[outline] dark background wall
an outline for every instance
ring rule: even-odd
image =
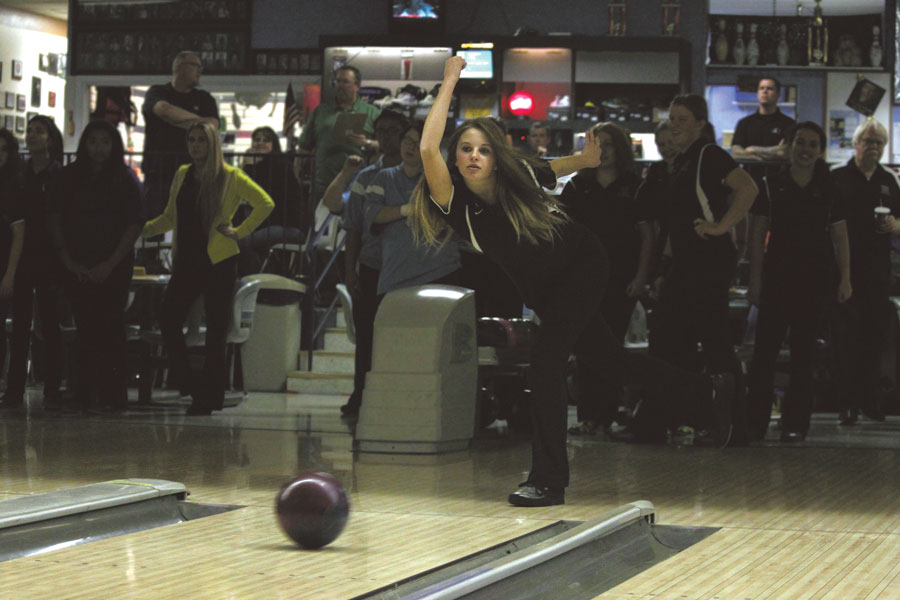
[[[319,35],[388,35],[387,0],[253,0],[252,45],[259,48],[309,48],[319,46]],[[542,34],[565,32],[578,35],[605,35],[609,27],[607,3],[594,0],[550,2],[543,0],[447,0],[446,32],[450,34],[467,34],[475,36],[512,35],[520,28],[531,28]],[[628,0],[626,27],[628,36],[654,36],[661,34],[661,18],[659,0]],[[690,40],[694,49],[706,47],[708,32],[707,1],[689,0],[682,3],[680,28],[682,36]],[[705,51],[693,51],[692,56],[692,90],[703,90]],[[395,38],[401,44],[402,38]]]

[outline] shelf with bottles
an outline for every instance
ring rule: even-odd
[[[812,22],[811,17],[775,17],[720,15],[710,15],[710,44],[708,50],[708,67],[773,68],[835,68],[884,70],[882,14],[830,17],[826,13],[824,22],[825,53],[817,60],[814,56],[813,44],[809,43]]]

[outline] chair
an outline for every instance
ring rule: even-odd
[[[229,354],[229,367],[228,380],[230,384],[233,380],[238,389],[243,389],[243,376],[240,355],[240,347],[250,336],[256,304],[260,288],[260,280],[237,280],[232,301],[232,310],[226,338]],[[189,314],[187,324],[187,331],[185,335],[185,342],[188,347],[200,347],[205,345],[206,328],[202,323],[205,318],[202,297],[196,300]]]
[[[340,247],[345,235],[339,217],[331,214],[324,206],[320,200],[316,210],[315,223],[308,233],[306,239],[303,244],[284,242],[275,243],[270,249],[267,256],[259,272],[266,272],[270,261],[277,255],[282,255],[282,274],[288,276],[303,276],[307,265],[303,263],[310,241],[322,228],[326,228],[325,232],[317,240],[315,246],[316,250],[328,252],[333,252]]]
[[[243,375],[240,364],[240,345],[248,339],[252,326],[260,282],[251,280],[237,280],[233,296],[231,316],[226,339],[229,348],[229,365],[228,382],[232,382],[232,371],[235,370],[235,383],[240,390],[243,386]],[[140,338],[147,345],[142,357],[139,397],[139,403],[150,403],[152,389],[158,370],[166,368],[168,364],[167,357],[162,356],[163,339],[159,329],[141,332]],[[188,348],[205,346],[204,304],[201,296],[193,303],[186,319],[185,332],[185,342]]]

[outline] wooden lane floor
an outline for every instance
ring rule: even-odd
[[[723,527],[708,539],[604,594],[602,598],[900,598],[900,568],[894,560],[900,547],[900,458],[895,448],[827,446],[738,448],[725,450],[622,445],[599,441],[571,441],[572,483],[566,505],[539,510],[508,507],[504,498],[526,474],[530,451],[526,441],[503,437],[477,441],[471,451],[431,458],[354,455],[348,430],[336,416],[341,398],[254,395],[243,405],[213,417],[182,417],[184,407],[131,412],[119,418],[0,417],[0,499],[127,477],[148,477],[183,482],[196,502],[243,505],[247,508],[198,520],[0,563],[0,598],[349,598],[563,519],[586,520],[631,501],[646,498],[656,505],[661,524]],[[294,548],[276,527],[273,506],[278,487],[297,472],[312,469],[329,471],[342,480],[351,500],[351,518],[342,536],[322,551],[308,552]],[[900,420],[886,425],[900,435]]]

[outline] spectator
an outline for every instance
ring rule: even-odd
[[[298,143],[301,151],[308,153],[315,152],[315,172],[312,198],[317,201],[321,198],[328,186],[343,167],[346,157],[351,154],[362,155],[364,149],[378,150],[377,141],[370,139],[374,132],[374,121],[380,112],[378,108],[360,99],[358,95],[361,83],[361,75],[358,69],[352,66],[345,65],[336,70],[332,84],[334,88],[334,97],[332,101],[320,104],[313,112],[304,127]],[[365,115],[362,129],[356,129],[349,133],[335,131],[334,127],[340,115],[357,113]]]
[[[790,330],[790,388],[782,403],[781,441],[802,441],[808,432],[813,404],[813,368],[815,341],[834,287],[832,275],[836,255],[840,276],[837,295],[838,303],[846,302],[851,295],[849,242],[843,204],[826,165],[822,159],[827,143],[826,133],[814,122],[802,122],[789,135],[788,145],[790,166],[777,176],[765,176],[759,198],[753,207],[754,216],[750,239],[751,273],[748,300],[759,307],[753,360],[750,372],[748,402],[750,439],[764,439],[771,414],[776,363],[786,332]]]
[[[739,120],[735,129],[731,147],[731,154],[737,161],[752,161],[757,160],[780,161],[787,159],[787,147],[785,141],[795,121],[782,113],[778,107],[778,102],[781,92],[781,84],[776,78],[764,77],[759,80],[757,92],[758,108],[754,113]]]
[[[270,197],[242,171],[224,163],[216,128],[210,122],[202,121],[190,126],[187,133],[187,145],[192,164],[180,166],[173,182],[168,203],[163,214],[144,225],[144,237],[175,230],[173,272],[163,300],[161,328],[170,363],[180,390],[193,398],[187,415],[207,415],[223,407],[227,371],[226,356],[226,338],[237,271],[238,240],[253,231],[272,211],[274,204]],[[191,372],[182,328],[193,302],[203,295],[207,328],[205,345],[206,355],[202,378]],[[237,228],[232,228],[232,218],[243,200],[255,208]]]
[[[551,142],[551,129],[546,123],[538,121],[530,125],[526,140],[527,146],[531,155],[538,157],[544,157],[548,155]]]
[[[639,180],[634,171],[634,157],[629,135],[617,125],[608,122],[596,125],[591,129],[602,150],[599,167],[580,170],[566,185],[560,198],[570,217],[588,228],[600,239],[608,253],[610,266],[609,276],[600,311],[615,340],[622,344],[638,297],[644,293],[652,257],[653,241],[652,222],[656,216],[648,212],[649,205],[639,205],[635,198]],[[607,368],[591,371],[576,354],[579,385],[578,410],[578,424],[568,431],[574,434],[591,435],[612,425],[616,420],[623,390],[620,374]]]
[[[744,218],[757,194],[757,187],[752,178],[723,150],[705,138],[704,133],[708,120],[707,102],[698,95],[680,95],[673,100],[670,109],[671,132],[679,153],[675,163],[675,171],[669,186],[670,207],[666,215],[668,239],[661,269],[666,274],[650,333],[650,353],[685,369],[698,369],[697,344],[702,341],[706,371],[719,379],[720,388],[733,399],[738,388],[740,370],[731,337],[728,317],[729,291],[736,266],[737,251],[731,236],[731,229]],[[682,424],[644,421],[645,436],[652,438],[664,434],[664,427]],[[743,411],[739,406],[735,443],[745,442]]]
[[[365,217],[367,226],[372,227],[379,237],[382,251],[382,265],[377,286],[378,302],[389,292],[401,288],[432,283],[452,285],[461,285],[462,277],[459,253],[459,240],[454,236],[438,248],[417,245],[407,219],[410,210],[412,193],[422,175],[422,161],[419,149],[422,126],[420,122],[407,130],[401,141],[401,164],[378,172],[367,190]]]
[[[832,171],[834,180],[845,206],[850,247],[852,297],[835,311],[832,329],[836,387],[841,425],[853,425],[860,413],[879,422],[885,418],[881,408],[881,357],[886,344],[885,336],[891,329],[892,310],[889,300],[892,279],[890,258],[891,238],[900,235],[900,187],[894,174],[879,164],[888,140],[887,130],[878,121],[865,121],[856,130],[852,138],[855,154],[846,165]],[[876,220],[875,207],[891,213]]]
[[[249,235],[239,241],[240,255],[239,275],[244,275],[259,272],[269,250],[274,245],[285,243],[297,244],[302,243],[304,236],[303,216],[301,212],[301,189],[290,160],[282,151],[276,131],[269,127],[260,127],[253,130],[251,152],[265,156],[254,158],[251,163],[244,166],[244,171],[261,187],[266,191],[275,203],[275,208],[263,224]],[[242,206],[235,222],[239,224],[248,214],[247,206]]]
[[[23,166],[19,151],[18,142],[13,133],[6,129],[0,129],[0,266],[3,270],[0,280],[0,322],[5,322],[10,310],[16,275],[23,249],[25,225],[22,203]],[[0,365],[5,364],[7,343],[6,326],[0,328]],[[5,402],[1,402],[0,407],[5,408]]]
[[[36,301],[43,344],[44,384],[43,403],[45,410],[57,410],[63,408],[60,390],[62,374],[62,348],[59,324],[59,307],[61,295],[62,270],[49,235],[47,205],[50,186],[60,170],[63,157],[62,135],[50,117],[37,115],[28,122],[26,132],[26,145],[30,155],[25,165],[23,202],[25,219],[25,241],[13,293],[13,328],[10,346],[10,361],[6,392],[3,398],[3,406],[19,407],[23,405],[32,326],[33,308]]]
[[[102,412],[117,412],[127,408],[127,348],[124,316],[133,269],[133,248],[143,226],[141,211],[141,186],[134,173],[124,164],[124,148],[119,132],[108,121],[93,121],[87,125],[80,138],[75,162],[63,168],[50,193],[49,221],[51,237],[67,275],[65,282],[76,325],[78,376],[74,391],[74,405],[84,411],[94,406]]]
[[[351,416],[358,413],[364,387],[366,373],[371,369],[373,329],[377,303],[377,287],[381,266],[381,239],[364,225],[366,191],[377,173],[383,168],[393,167],[401,163],[400,140],[409,128],[409,121],[400,114],[390,110],[383,110],[375,122],[375,135],[382,153],[373,164],[360,171],[362,157],[351,155],[346,159],[344,167],[326,191],[323,202],[330,211],[341,215],[343,226],[346,230],[345,247],[345,283],[353,299],[353,319],[356,335],[354,374],[354,389],[347,401],[341,408],[342,414]],[[344,189],[349,191],[344,203]]]
[[[169,83],[151,86],[147,91],[142,108],[145,124],[144,158],[142,163],[146,192],[146,217],[151,218],[158,216],[166,205],[172,179],[179,166],[190,161],[185,146],[185,130],[199,121],[209,122],[216,130],[219,125],[219,114],[217,104],[211,94],[198,88],[203,67],[199,54],[193,51],[181,51],[175,57],[172,64],[172,78]]]

